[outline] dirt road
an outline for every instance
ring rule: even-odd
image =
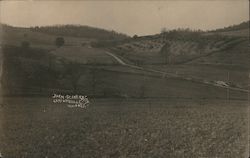
[[[216,81],[212,81],[208,82],[204,81],[197,81],[197,79],[191,77],[187,78],[184,77],[173,73],[166,73],[166,72],[153,69],[146,68],[129,64],[126,63],[120,58],[114,54],[110,52],[106,51],[105,52],[106,54],[112,57],[119,63],[124,66],[130,67],[131,68],[140,70],[150,72],[161,74],[164,77],[175,77],[190,81],[197,82],[204,84],[211,85],[217,87],[219,87],[232,90],[239,91],[247,93],[249,93],[249,90],[240,88],[227,86],[218,84],[217,85]]]

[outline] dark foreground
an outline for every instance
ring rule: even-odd
[[[164,99],[158,100],[153,99],[139,100],[100,99],[94,100],[90,100],[90,106],[85,109],[79,108],[69,108],[64,105],[53,104],[50,99],[40,98],[28,98],[24,99],[16,98],[5,98],[0,109],[0,151],[4,158],[13,158],[17,157],[32,158],[67,158],[72,157],[76,158],[80,157],[85,158],[152,158],[178,158],[182,157],[188,158],[203,157],[216,158],[242,158],[246,157],[248,150],[248,134],[247,129],[248,121],[247,115],[248,109],[246,101],[232,101],[228,102],[224,100],[169,100]]]

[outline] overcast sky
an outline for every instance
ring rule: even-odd
[[[160,32],[161,28],[166,27],[167,29],[180,28],[187,28],[207,30],[213,29],[240,23],[249,19],[249,7],[248,0],[199,0],[157,1],[77,1],[35,1],[28,0],[30,1],[8,1],[0,2],[0,19],[2,23],[18,26],[35,26],[61,24],[76,24],[87,25],[122,32],[131,35],[137,34],[140,35],[154,34]]]

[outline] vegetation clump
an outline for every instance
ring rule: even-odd
[[[56,46],[59,47],[63,46],[65,42],[64,38],[62,37],[57,37],[55,41]]]

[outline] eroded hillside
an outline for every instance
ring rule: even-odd
[[[171,58],[170,64],[178,64],[188,62],[194,59],[208,55],[215,52],[227,49],[247,39],[234,37],[228,37],[216,35],[209,36],[203,35],[199,35],[198,38],[194,37],[195,38],[171,38],[164,34],[160,35],[148,37],[143,37],[119,44],[115,46],[110,49],[111,51],[137,65],[150,64],[167,64],[164,60],[164,55],[160,52],[164,51],[169,54],[169,58]],[[169,47],[162,47],[167,44]]]

